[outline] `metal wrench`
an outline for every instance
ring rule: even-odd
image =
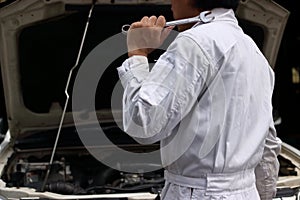
[[[184,24],[195,23],[200,22],[206,24],[204,23],[208,23],[214,20],[214,16],[207,16],[211,14],[211,11],[202,11],[198,16],[190,18],[177,20],[171,21],[166,23],[165,27],[174,26],[176,26]],[[126,35],[130,27],[130,25],[128,24],[126,24],[122,26],[122,33]]]

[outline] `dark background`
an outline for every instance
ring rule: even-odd
[[[300,149],[300,85],[299,81],[293,83],[292,69],[297,70],[298,72],[298,78],[300,71],[300,32],[299,28],[300,20],[300,7],[296,3],[298,2],[295,0],[274,0],[285,8],[290,11],[290,14],[283,37],[276,63],[275,68],[276,82],[274,95],[273,100],[274,110],[277,111],[276,115],[280,116],[282,120],[281,125],[277,126],[278,135],[282,140],[287,142],[291,144]]]

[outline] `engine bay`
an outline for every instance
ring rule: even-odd
[[[103,164],[96,159],[83,147],[77,146],[71,147],[59,147],[51,167],[51,171],[46,185],[43,191],[66,195],[80,195],[103,194],[133,193],[136,192],[146,192],[159,194],[164,185],[164,171],[162,168],[155,171],[142,173],[143,169],[150,163],[126,163],[135,167],[140,164],[141,173],[130,173],[117,170]],[[8,187],[23,188],[23,187],[32,188],[38,191],[41,191],[46,172],[49,167],[50,151],[49,147],[44,149],[18,149],[17,153],[13,154],[7,163],[1,178],[6,183]],[[279,154],[280,167],[279,176],[284,177],[292,176],[297,177],[298,173],[297,168],[292,162]],[[123,145],[124,148],[131,151],[136,151],[140,147],[133,145]],[[103,151],[109,157],[113,157],[115,152]]]
[[[141,173],[131,173],[119,171],[111,168],[98,161],[93,157],[83,150],[75,149],[69,149],[69,154],[60,154],[59,150],[51,166],[51,172],[44,190],[50,192],[59,194],[70,195],[108,194],[135,192],[144,192],[159,193],[164,185],[163,169],[151,172]],[[10,160],[2,177],[2,179],[6,182],[8,187],[14,187],[18,188],[23,187],[35,188],[37,191],[41,191],[46,172],[49,167],[50,155],[41,155],[44,154],[40,151],[37,153],[22,153],[13,156]],[[144,166],[141,163],[141,170]]]

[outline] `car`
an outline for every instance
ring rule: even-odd
[[[0,111],[0,120],[2,140],[0,147],[0,199],[106,199],[159,199],[159,194],[164,184],[164,176],[159,157],[148,159],[147,155],[159,151],[159,144],[143,145],[137,143],[122,131],[122,109],[121,105],[122,91],[116,69],[126,57],[126,36],[121,33],[122,26],[140,19],[143,15],[164,15],[168,21],[173,20],[169,0],[98,0],[94,1],[82,0],[0,0],[0,63],[2,76],[3,94]],[[287,10],[271,0],[242,0],[236,12],[240,23],[246,33],[253,37],[273,68],[275,64],[282,37],[289,14]],[[280,166],[277,197],[273,199],[300,199],[300,151],[284,142],[279,156]],[[154,51],[148,59],[153,63],[164,50],[163,48]],[[141,154],[145,156],[135,162],[122,155],[128,155]],[[85,69],[92,64],[96,67],[92,73],[85,74]],[[279,123],[280,119],[274,118],[275,122]]]

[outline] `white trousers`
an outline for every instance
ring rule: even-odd
[[[237,173],[227,174],[207,174],[205,178],[197,178],[197,187],[189,186],[186,177],[182,177],[175,175],[168,173],[166,175],[166,182],[161,194],[161,200],[260,200],[260,199],[255,183],[255,176],[253,170],[249,171],[245,171]],[[192,184],[192,179],[190,183]],[[177,183],[179,182],[183,184]]]

